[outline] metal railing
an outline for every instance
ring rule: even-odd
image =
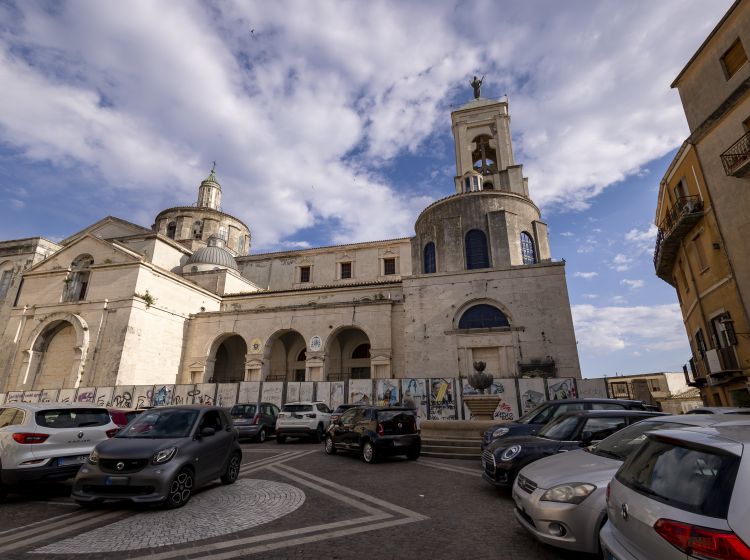
[[[750,157],[750,131],[741,137],[720,156],[726,175],[732,175],[747,162]]]
[[[699,196],[695,195],[680,197],[677,201],[667,212],[665,216],[658,225],[658,230],[653,257],[655,265],[659,258],[659,251],[664,240],[675,228],[685,216],[702,212],[703,208],[703,201]]]

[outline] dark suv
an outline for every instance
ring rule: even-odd
[[[490,427],[484,434],[481,449],[483,450],[493,442],[500,438],[523,435],[534,435],[549,422],[565,413],[587,410],[647,410],[646,404],[641,401],[598,398],[588,398],[586,399],[566,399],[547,401],[538,406],[514,422],[499,424]]]
[[[347,410],[336,423],[330,425],[325,438],[325,452],[330,455],[334,454],[339,450],[354,451],[360,453],[365,462],[372,463],[382,456],[389,455],[405,455],[411,461],[419,458],[421,447],[421,439],[417,429],[416,410],[409,408],[391,407],[359,406]]]

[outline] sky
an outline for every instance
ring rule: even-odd
[[[680,371],[690,353],[674,290],[654,275],[652,256],[656,230],[653,224],[659,181],[688,131],[677,91],[669,85],[731,4],[731,0],[570,0],[357,2],[351,1],[204,2],[185,0],[106,2],[93,1],[0,3],[0,240],[39,236],[58,241],[110,214],[150,227],[160,209],[192,203],[214,160],[223,191],[222,208],[250,225],[253,253],[411,236],[418,213],[431,202],[454,192],[455,165],[449,112],[472,98],[471,76],[485,75],[482,97],[508,96],[515,155],[529,181],[530,193],[549,225],[552,258],[564,260],[583,377],[659,371]]]

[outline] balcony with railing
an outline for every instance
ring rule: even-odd
[[[658,233],[653,257],[656,274],[670,284],[674,286],[673,269],[680,243],[685,236],[703,216],[703,202],[699,196],[687,196],[680,198],[668,211],[658,227]]]
[[[750,132],[745,134],[720,156],[726,175],[740,178],[746,176],[750,171]]]

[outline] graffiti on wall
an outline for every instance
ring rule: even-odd
[[[58,396],[58,402],[63,403],[71,403],[75,402],[76,393],[76,389],[60,389]]]
[[[173,397],[174,389],[174,385],[156,385],[153,390],[152,401],[153,406],[160,406],[171,405]]]
[[[354,379],[349,381],[349,398],[348,403],[355,404],[370,404],[372,401],[372,380],[368,379]]]
[[[376,382],[376,403],[381,406],[393,406],[399,403],[399,384],[397,379],[378,379]]]
[[[300,382],[288,382],[286,386],[286,402],[295,402],[300,401]]]
[[[193,404],[193,392],[195,388],[195,385],[189,384],[185,384],[181,385],[175,385],[173,389],[172,402],[174,405]]]
[[[521,411],[522,416],[539,405],[546,400],[546,395],[544,379],[538,378],[518,379],[518,389],[520,397]]]
[[[607,390],[606,379],[579,379],[576,384],[579,398],[608,398]]]
[[[209,406],[216,404],[216,393],[217,387],[215,383],[203,383],[201,384],[196,384],[192,392],[188,393],[189,397],[192,397],[192,404],[206,405]]]
[[[100,387],[96,388],[95,393],[95,403],[99,406],[112,406],[111,402],[116,387],[110,386],[108,387]]]
[[[219,383],[217,387],[216,396],[216,405],[224,407],[230,407],[237,403],[237,399],[238,387],[236,383]]]
[[[117,386],[112,397],[111,406],[115,408],[134,408],[133,399],[133,386]]]
[[[576,389],[575,380],[572,378],[564,378],[560,379],[548,379],[549,400],[553,400],[577,398],[578,393]]]
[[[84,388],[79,388],[76,395],[75,402],[81,403],[96,404],[96,387],[86,387]]]
[[[454,395],[455,391],[454,385],[456,380],[453,378],[436,378],[430,380],[429,419],[434,420],[441,420],[456,419],[456,404]]]
[[[264,382],[262,386],[262,401],[272,403],[281,408],[283,402],[282,397],[283,396],[284,382]]]

